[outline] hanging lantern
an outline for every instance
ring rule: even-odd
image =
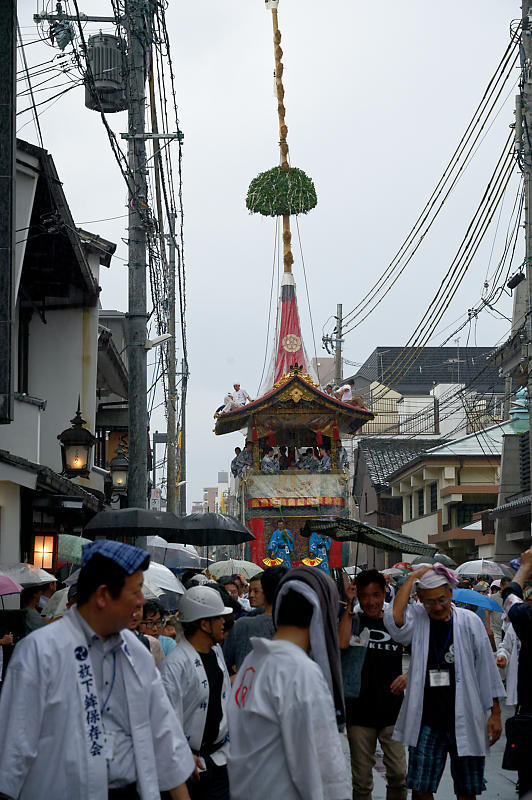
[[[125,493],[127,490],[129,462],[128,459],[125,455],[125,451],[121,443],[117,449],[115,457],[110,461],[109,466],[113,490],[118,493]]]
[[[54,552],[54,535],[34,535],[34,546],[33,550],[34,554],[33,559],[33,565],[45,570],[53,568]]]
[[[65,430],[57,437],[61,444],[61,452],[63,469],[63,473],[68,477],[82,476],[83,477],[89,477],[90,471],[90,464],[91,450],[97,440],[90,431],[85,428],[86,422],[81,416],[80,409],[80,402],[78,398],[78,408],[75,416],[71,421],[72,427]]]

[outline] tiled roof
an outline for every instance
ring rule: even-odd
[[[358,385],[364,382],[380,381],[392,387],[402,394],[428,394],[435,383],[463,383],[478,391],[504,392],[504,379],[500,377],[498,368],[486,360],[493,351],[492,347],[471,347],[458,349],[454,347],[426,347],[418,354],[404,374],[399,369],[397,377],[392,374],[398,365],[393,363],[404,352],[402,347],[378,347],[372,352],[353,377]],[[413,348],[406,348],[407,353],[412,353]]]
[[[437,445],[445,444],[445,439],[409,439],[405,441],[400,439],[379,438],[373,437],[363,438],[359,441],[359,449],[363,453],[369,477],[374,487],[388,488],[388,476],[401,468],[420,454]]]
[[[528,511],[529,513],[532,500],[532,495],[526,495],[496,507],[490,511],[489,516],[492,520],[501,517],[516,515],[520,515],[519,512],[523,515]]]
[[[7,464],[37,475],[37,483],[53,492],[74,497],[82,500],[87,507],[94,511],[99,511],[102,504],[95,495],[61,475],[57,473],[47,466],[41,465],[11,453],[12,452],[0,449],[0,462]]]

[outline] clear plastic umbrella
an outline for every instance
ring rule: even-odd
[[[213,563],[208,568],[210,573],[217,578],[233,575],[242,574],[248,580],[264,570],[255,563],[243,560],[229,559]]]
[[[144,572],[144,580],[142,589],[145,599],[157,599],[165,592],[162,588],[158,586],[157,581],[152,578],[154,577],[149,575],[148,570]],[[78,569],[65,579],[64,582],[68,587],[77,583],[80,572],[80,569]],[[180,581],[177,582],[182,585]],[[174,577],[172,573],[169,573]]]
[[[487,575],[495,577],[499,577],[507,575],[510,571],[510,570],[502,565],[492,561],[484,559],[479,559],[466,562],[457,567],[455,571],[458,575],[470,576]]]
[[[344,568],[344,572],[348,575],[350,576],[354,576],[361,572],[362,570],[360,567],[356,566],[351,566]]]
[[[146,550],[160,563],[173,569],[202,569],[208,565],[208,561],[200,556],[193,545],[185,545],[181,543],[172,543],[160,536],[154,535],[146,538]]]
[[[156,586],[166,592],[167,591],[180,595],[184,594],[185,589],[179,578],[167,567],[151,560],[148,568],[145,572],[145,580],[147,579],[150,584]]]
[[[0,574],[11,578],[23,587],[33,585],[46,584],[57,580],[54,575],[46,571],[31,564],[24,563],[20,563],[0,565]]]

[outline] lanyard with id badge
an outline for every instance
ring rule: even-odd
[[[451,614],[448,635],[442,650],[437,651],[435,642],[433,641],[435,660],[437,667],[436,669],[429,669],[429,684],[431,688],[450,687],[451,683],[450,676],[450,670],[447,668],[441,668],[440,664],[446,652],[453,633],[453,618]]]

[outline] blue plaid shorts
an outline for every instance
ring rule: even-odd
[[[435,793],[438,788],[445,766],[448,753],[451,763],[451,772],[454,783],[454,790],[456,795],[476,796],[482,793],[486,787],[484,779],[484,757],[467,756],[459,757],[457,750],[455,736],[445,732],[432,729],[424,724],[420,731],[417,746],[409,748],[409,760],[406,784],[408,788],[420,792]]]

